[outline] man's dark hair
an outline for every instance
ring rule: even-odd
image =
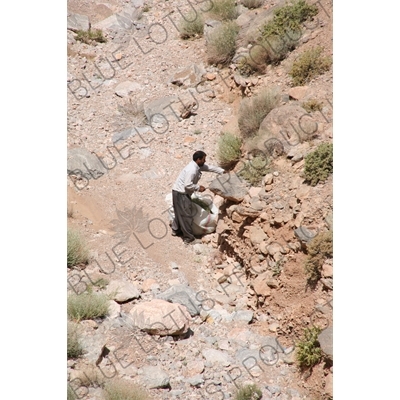
[[[196,151],[193,155],[193,161],[197,162],[195,161],[198,159],[202,159],[205,155],[206,157],[206,153],[202,151]]]

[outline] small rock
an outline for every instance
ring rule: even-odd
[[[170,379],[168,374],[162,369],[158,367],[154,366],[146,366],[141,369],[142,371],[142,378],[143,382],[147,388],[152,389],[168,387],[170,383]]]
[[[306,94],[308,90],[308,86],[298,86],[290,89],[288,93],[291,98],[295,100],[301,100]]]
[[[187,381],[191,386],[196,387],[197,387],[204,383],[205,382],[202,376],[202,375],[199,374],[186,379],[186,383]]]
[[[115,280],[110,282],[106,289],[106,293],[113,297],[112,299],[120,303],[139,298],[140,296],[140,291],[138,287],[132,283],[124,281],[119,281]]]
[[[320,343],[322,351],[328,356],[332,359],[333,359],[333,327],[330,326],[322,331],[318,336],[318,342]]]

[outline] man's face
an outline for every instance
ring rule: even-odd
[[[206,156],[205,155],[202,159],[198,159],[197,162],[197,163],[200,167],[204,165],[206,161]]]

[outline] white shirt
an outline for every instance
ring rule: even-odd
[[[191,161],[181,172],[173,186],[173,190],[183,193],[191,194],[196,191],[200,190],[200,185],[197,184],[201,177],[201,171],[214,172],[220,174],[224,173],[224,169],[214,166],[205,164],[200,168],[195,161]]]

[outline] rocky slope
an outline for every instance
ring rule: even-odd
[[[68,270],[67,291],[79,293],[103,279],[105,289],[94,286],[93,290],[112,294],[109,316],[105,320],[81,321],[79,325],[85,354],[77,360],[68,360],[68,381],[80,399],[103,399],[103,392],[97,381],[119,377],[132,380],[146,387],[152,399],[210,399],[233,398],[238,385],[252,381],[262,388],[264,399],[318,399],[331,397],[333,370],[331,356],[311,370],[301,374],[294,361],[295,346],[306,327],[316,325],[322,328],[332,327],[333,267],[330,259],[323,265],[322,278],[315,288],[308,287],[303,266],[306,257],[305,244],[311,236],[332,227],[332,177],[314,187],[307,185],[303,177],[304,157],[320,143],[332,141],[332,71],[323,74],[302,88],[292,88],[287,71],[296,56],[306,49],[318,45],[324,46],[328,54],[332,51],[332,6],[327,0],[319,3],[318,23],[307,31],[298,47],[278,66],[268,67],[265,74],[248,78],[238,76],[235,65],[222,69],[207,65],[205,38],[183,42],[175,26],[190,6],[184,1],[152,2],[112,0],[107,3],[69,1],[68,60],[68,206],[72,212],[67,225],[82,232],[91,251],[91,260],[86,267]],[[316,128],[313,140],[294,144],[288,153],[271,157],[270,170],[258,187],[248,187],[241,201],[228,201],[208,190],[221,211],[216,232],[203,237],[202,244],[186,247],[179,238],[170,236],[166,198],[179,172],[186,164],[195,150],[204,149],[209,164],[217,164],[217,141],[221,131],[238,131],[237,112],[242,97],[254,96],[264,87],[278,87],[282,97],[280,109],[285,118],[281,125],[290,133],[289,121],[298,114],[285,114],[305,100],[316,99],[323,103],[322,111],[313,113],[310,118]],[[90,24],[104,31],[107,43],[85,44],[76,40],[75,30]],[[242,7],[238,21],[243,33],[263,10],[273,9],[275,2],[265,2],[263,9],[249,11]],[[202,184],[212,189],[215,175],[203,173]],[[109,351],[105,358],[99,357],[105,346]],[[329,337],[323,348],[329,354]]]

